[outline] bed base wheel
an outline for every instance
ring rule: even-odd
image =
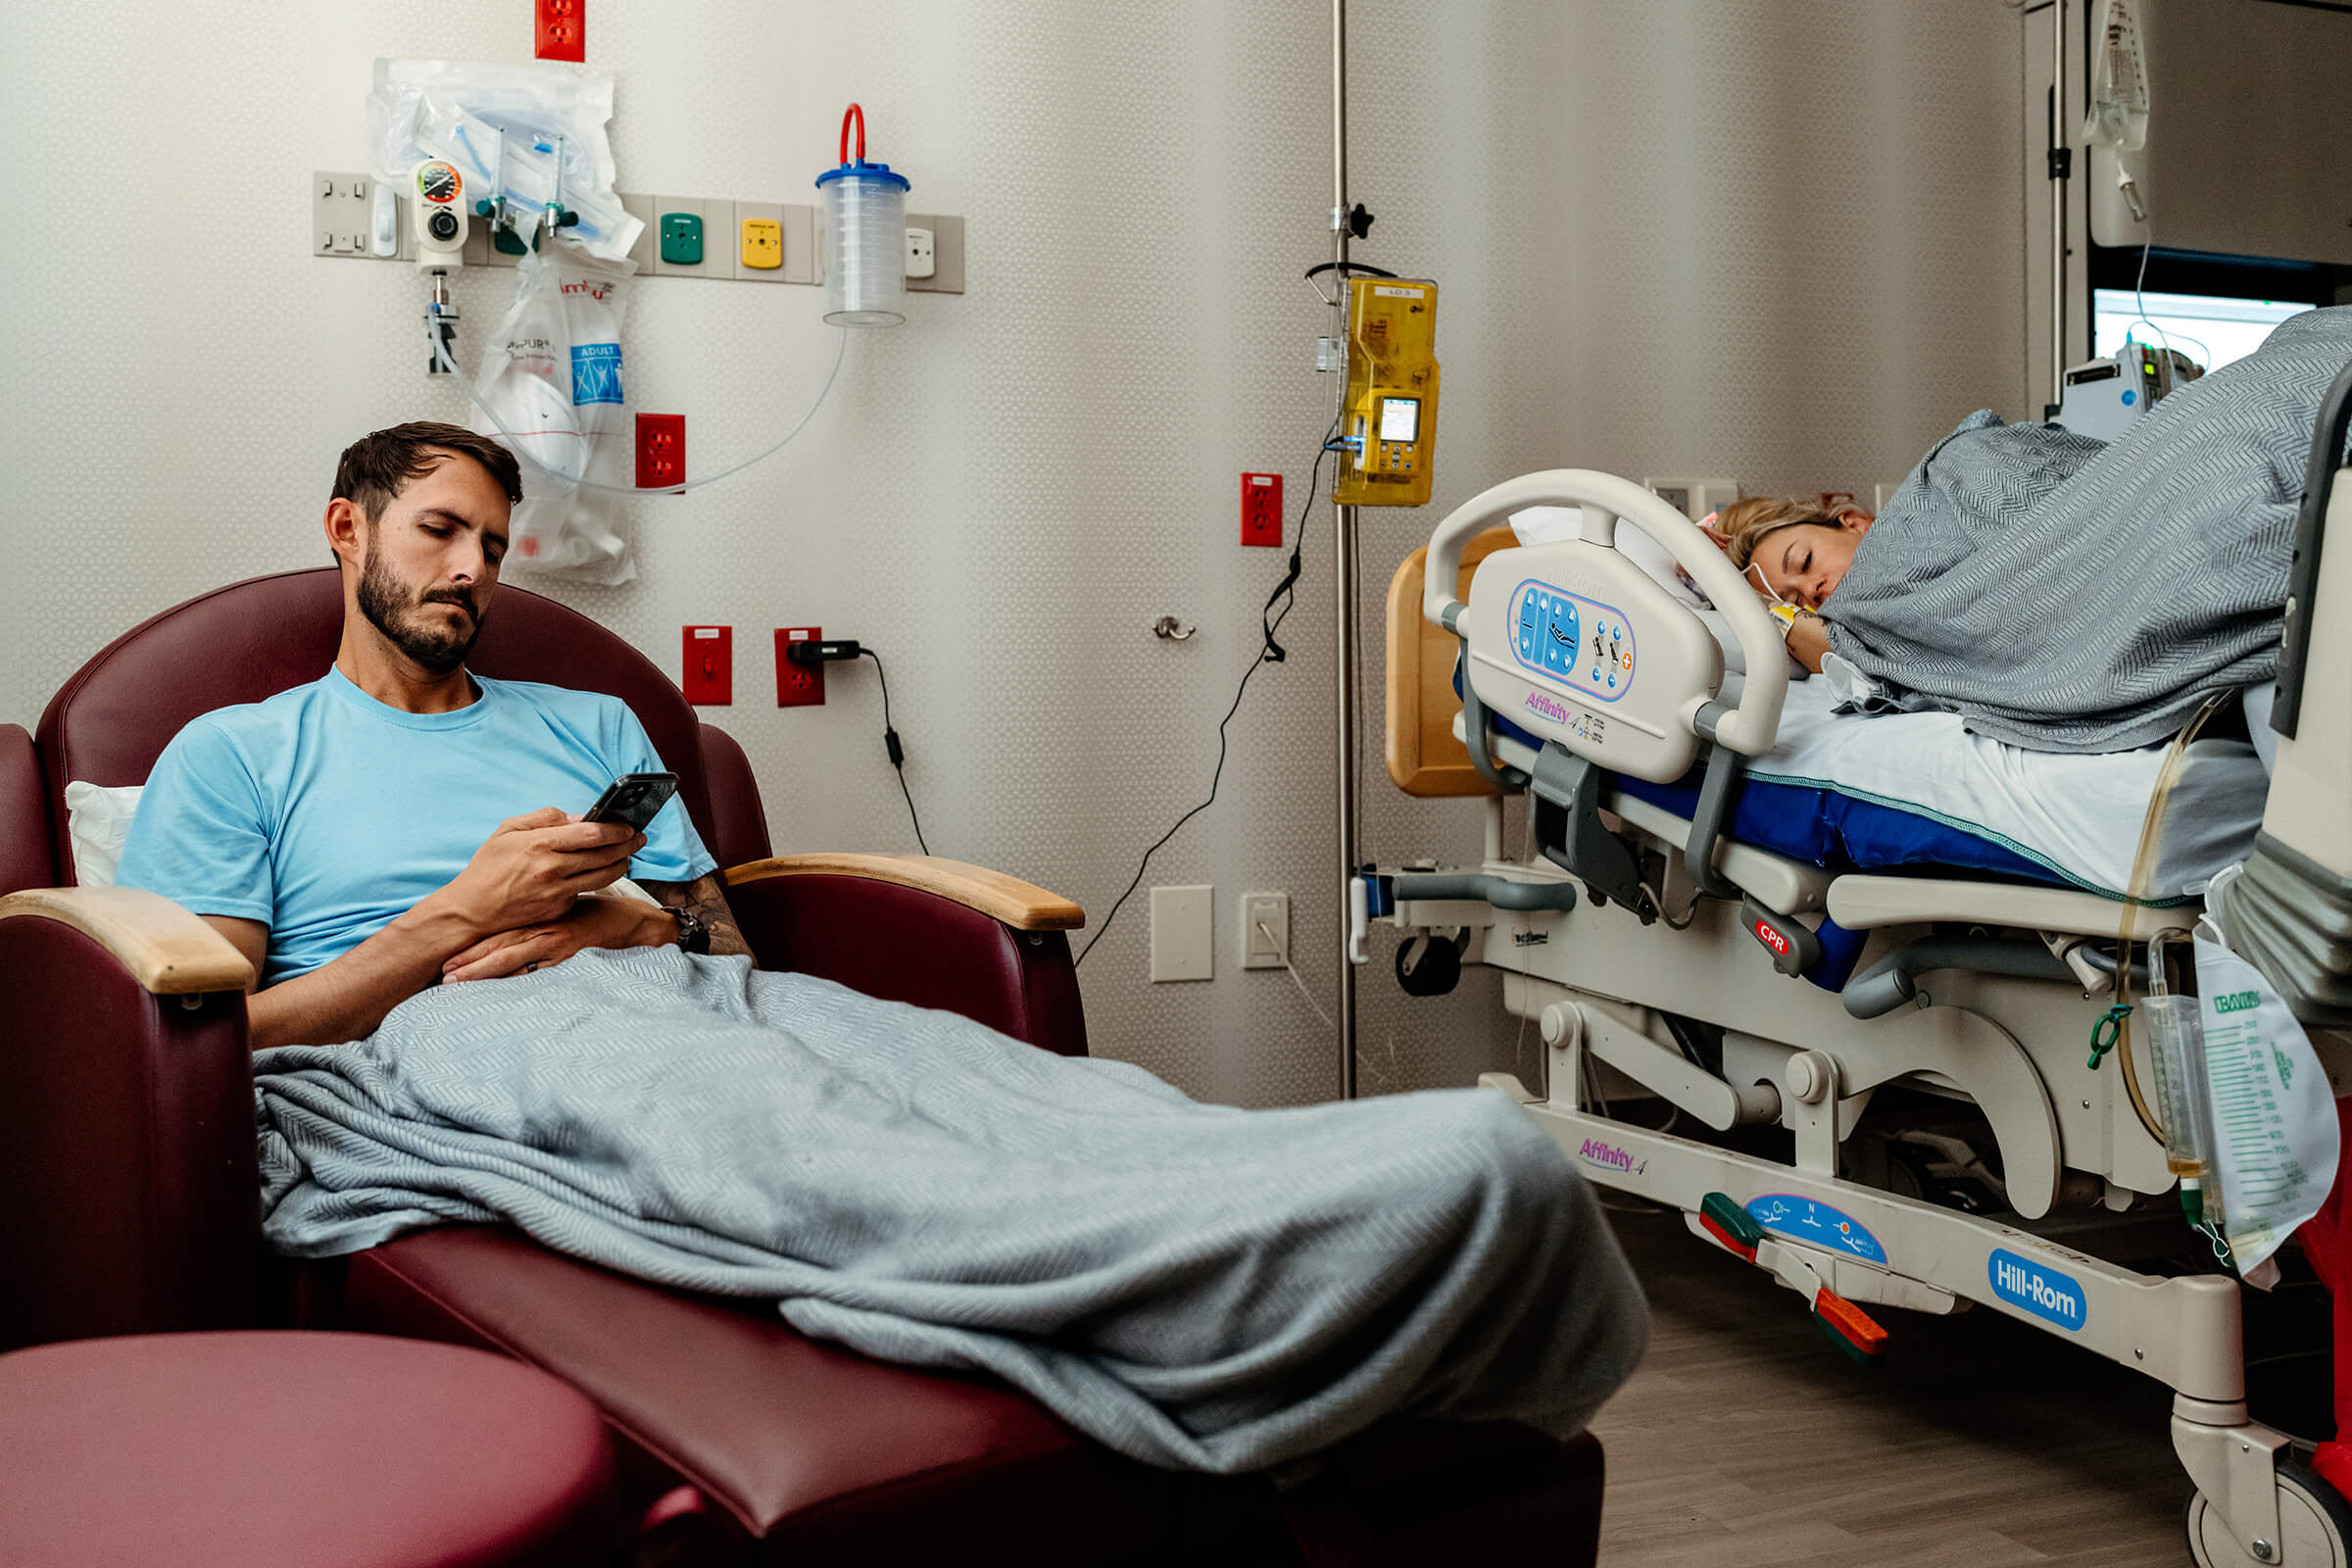
[[[2190,1561],[2198,1568],[2352,1568],[2352,1506],[2307,1465],[2281,1454],[2275,1460],[2280,1539],[2241,1543],[2202,1492],[2192,1489],[2185,1507],[2183,1525]]]

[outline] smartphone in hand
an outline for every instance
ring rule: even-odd
[[[669,772],[649,772],[623,775],[615,779],[582,817],[585,822],[622,822],[642,833],[676,791],[679,783],[677,775]]]

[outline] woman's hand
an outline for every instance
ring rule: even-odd
[[[502,977],[548,967],[589,948],[615,949],[662,945],[676,940],[676,918],[662,906],[627,897],[582,896],[558,919],[493,934],[448,959],[442,967],[444,984]]]

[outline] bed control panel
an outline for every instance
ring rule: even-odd
[[[1521,662],[1531,669],[1549,674],[1596,701],[1614,704],[1630,692],[1636,669],[1635,638],[1628,615],[1614,608],[1536,580],[1521,583],[1515,597],[1516,650]]]
[[[1690,717],[1715,695],[1723,679],[1722,650],[1701,620],[1616,549],[1574,539],[1494,552],[1479,564],[1458,627],[1468,642],[1464,676],[1490,716],[1612,770],[1662,782],[1676,780],[1692,764],[1698,745]]]

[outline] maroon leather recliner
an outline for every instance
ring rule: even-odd
[[[444,1226],[320,1266],[268,1260],[261,1248],[243,959],[202,920],[151,893],[75,887],[63,795],[66,783],[139,784],[170,738],[196,714],[315,680],[332,662],[342,621],[339,576],[332,566],[236,583],[161,613],[100,652],[56,695],[34,736],[0,725],[0,1349],[87,1336],[268,1325],[350,1328],[488,1347],[544,1367],[587,1393],[612,1425],[639,1556],[676,1562],[888,1562],[926,1556],[1033,1565],[1226,1559],[1322,1564],[1593,1559],[1603,1470],[1590,1436],[1564,1444],[1509,1423],[1389,1422],[1278,1478],[1212,1479],[1162,1472],[1111,1453],[1003,1384],[889,1366],[799,1336],[765,1305],[662,1290],[549,1251],[506,1227]],[[772,857],[756,784],[740,747],[698,717],[661,670],[609,631],[552,600],[502,587],[471,663],[485,674],[604,691],[627,702],[681,783],[680,800],[728,877],[730,899],[760,964],[822,974],[870,994],[959,1011],[1047,1050],[1084,1054],[1083,1017],[1065,931],[1083,921],[1077,907],[1017,880],[951,861],[881,856]]]

